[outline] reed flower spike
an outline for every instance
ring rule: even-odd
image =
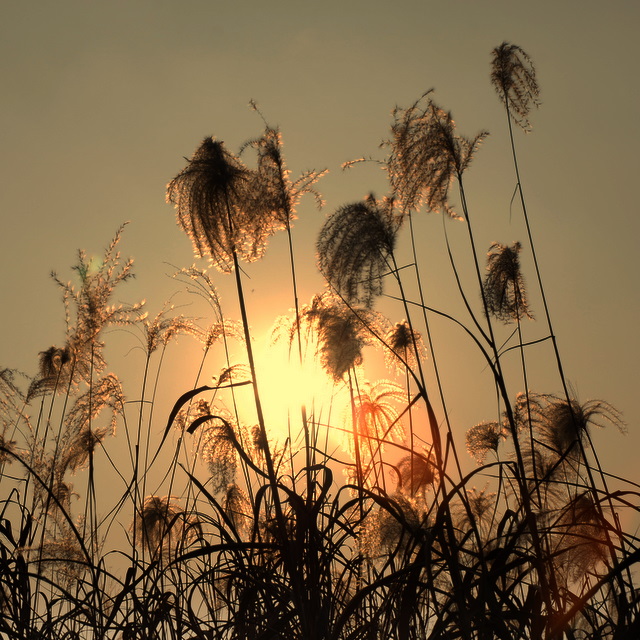
[[[487,271],[483,286],[488,312],[505,323],[522,319],[523,317],[534,318],[527,303],[524,281],[520,268],[519,255],[522,246],[517,242],[511,246],[507,246],[493,242],[490,248],[487,259]]]
[[[480,465],[484,464],[487,454],[491,451],[497,453],[500,443],[507,439],[507,429],[502,425],[497,422],[482,422],[472,427],[467,431],[466,436],[467,449]]]
[[[624,433],[625,425],[618,410],[610,404],[601,400],[591,400],[581,403],[574,399],[569,402],[565,399],[548,396],[548,403],[540,412],[536,420],[540,440],[559,454],[567,453],[572,446],[578,442],[587,443],[591,426],[603,427],[607,424],[614,426]]]
[[[402,322],[396,323],[391,330],[387,333],[385,341],[389,348],[385,353],[385,362],[390,369],[396,369],[402,372],[415,367],[419,361],[426,359],[426,349],[421,334],[413,330],[407,320],[403,320]]]
[[[279,129],[267,125],[262,136],[256,139],[246,142],[241,149],[241,153],[246,148],[254,149],[257,154],[257,187],[249,195],[255,196],[251,201],[250,205],[253,210],[262,210],[262,215],[268,218],[274,218],[278,226],[283,229],[290,229],[292,221],[296,218],[296,208],[302,196],[308,193],[313,195],[319,208],[323,205],[322,197],[312,186],[328,171],[307,171],[294,181],[290,180],[290,172],[287,168],[282,151],[282,136]]]
[[[167,555],[178,547],[191,541],[197,534],[198,524],[194,518],[190,516],[168,496],[161,497],[157,496],[148,496],[144,501],[141,511],[136,515],[132,527],[139,534],[138,541],[155,557],[159,554]]]
[[[422,453],[415,451],[409,455],[404,457],[397,463],[396,468],[398,476],[398,491],[408,496],[423,495],[432,488],[437,478],[437,468],[432,456],[426,451]]]
[[[383,277],[392,270],[393,254],[397,233],[402,220],[394,212],[394,199],[386,198],[377,201],[373,195],[369,195],[364,201],[346,205],[339,208],[327,219],[321,231],[317,244],[318,262],[319,268],[333,287],[349,302],[362,304],[370,309],[375,299],[383,290]]]
[[[349,370],[363,363],[363,347],[374,343],[373,334],[383,335],[384,331],[384,320],[380,313],[366,309],[352,309],[336,296],[327,292],[313,297],[311,304],[301,307],[299,322],[288,323],[289,339],[293,340],[299,323],[316,342],[317,350],[323,369],[337,381],[342,380]]]
[[[384,144],[392,148],[387,167],[393,192],[403,213],[418,209],[424,205],[431,211],[444,212],[453,217],[457,217],[448,201],[449,189],[453,179],[460,178],[469,165],[477,149],[488,133],[483,131],[472,139],[455,134],[455,123],[450,114],[442,109],[428,97],[431,92],[427,92],[408,109],[396,108],[393,113],[392,138]]]
[[[511,119],[523,129],[528,132],[531,128],[528,117],[532,107],[538,107],[540,103],[539,98],[540,90],[537,82],[535,68],[532,61],[526,52],[518,46],[504,41],[500,46],[494,49],[492,53],[492,64],[491,81],[500,99],[505,105]]]
[[[259,259],[265,251],[267,238],[277,229],[277,220],[272,216],[265,216],[263,207],[256,211],[247,205],[255,202],[257,197],[255,191],[259,184],[257,173],[249,169],[219,141],[209,137],[204,139],[186,166],[167,186],[167,200],[176,206],[178,223],[191,239],[197,256],[202,257],[207,255],[218,270],[227,273],[232,271],[234,253],[243,260],[252,261]]]

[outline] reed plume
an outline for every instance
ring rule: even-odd
[[[403,494],[411,496],[423,495],[432,488],[438,477],[437,467],[433,458],[430,452],[426,451],[422,453],[418,451],[412,451],[412,453],[400,459],[395,466],[395,470],[398,476],[398,491]]]
[[[118,247],[125,225],[121,225],[100,260],[91,259],[84,250],[79,250],[77,264],[71,268],[78,273],[80,282],[79,286],[61,280],[55,272],[50,275],[62,290],[67,322],[67,340],[64,348],[52,347],[40,354],[40,377],[33,386],[34,390],[55,387],[60,391],[66,392],[69,384],[78,385],[82,380],[90,384],[92,373],[101,373],[106,365],[103,355],[104,344],[100,338],[103,329],[115,326],[131,325],[143,317],[141,311],[144,302],[127,305],[110,303],[115,287],[133,277],[133,260],[129,259],[123,262]]]
[[[230,483],[226,489],[222,503],[222,507],[225,514],[229,519],[232,524],[233,528],[241,537],[247,533],[252,522],[252,508],[246,493],[236,483]]]
[[[567,504],[548,516],[552,525],[550,537],[550,543],[558,576],[566,586],[583,583],[604,568],[608,553],[608,545],[606,532],[608,524],[587,493],[583,493],[570,500]]]
[[[11,463],[13,460],[13,456],[18,452],[17,444],[16,440],[8,439],[5,432],[4,434],[0,434],[0,465],[7,463]]]
[[[179,334],[197,336],[201,332],[193,320],[181,314],[174,316],[167,316],[173,308],[165,308],[160,311],[152,320],[147,317],[143,319],[141,325],[144,338],[144,347],[147,354],[151,354],[161,347],[165,347],[170,341]]]
[[[519,320],[525,317],[532,319],[533,317],[528,304],[523,276],[520,269],[519,254],[521,250],[521,244],[517,242],[510,246],[502,245],[494,241],[491,245],[487,258],[487,270],[483,284],[484,296],[489,313],[498,319],[506,323]]]
[[[426,349],[421,334],[413,329],[408,321],[404,320],[395,324],[387,333],[385,337],[385,342],[388,348],[385,352],[385,362],[390,369],[395,369],[401,372],[406,372],[407,368],[412,369],[416,367],[418,363],[427,358]]]
[[[35,563],[35,567],[38,574],[45,576],[59,584],[66,589],[70,589],[81,579],[88,569],[86,558],[75,536],[69,526],[65,524],[55,537],[49,537],[37,548],[32,549],[36,554],[37,559]]]
[[[397,405],[406,399],[405,391],[400,385],[388,380],[380,380],[374,383],[365,383],[359,386],[358,394],[354,396],[355,412],[355,419],[361,443],[366,442],[368,447],[382,450],[386,441],[402,442],[405,437],[405,432],[402,424],[399,420]]]
[[[417,210],[424,205],[431,211],[447,213],[450,217],[457,217],[448,200],[450,186],[454,179],[459,178],[469,165],[477,149],[488,133],[483,131],[473,138],[468,138],[455,134],[455,123],[450,114],[439,107],[429,96],[430,90],[407,109],[397,108],[393,111],[392,138],[385,143],[391,150],[387,165],[392,190],[403,213]]]
[[[329,283],[350,303],[358,303],[370,309],[375,299],[383,290],[383,277],[391,271],[393,262],[392,258],[397,234],[402,220],[394,211],[394,201],[390,198],[376,199],[371,193],[364,201],[345,205],[337,209],[326,221],[319,235],[317,243],[318,267]]]
[[[89,458],[94,452],[96,447],[102,443],[108,433],[108,428],[96,428],[98,429],[83,428],[71,442],[63,453],[61,463],[61,467],[74,473],[83,468],[88,462]]]
[[[202,427],[201,442],[201,456],[208,468],[213,493],[218,493],[227,489],[229,485],[234,484],[238,462],[237,452],[235,448],[236,439],[231,422],[231,416],[227,414],[225,418],[221,419],[217,416]]]
[[[536,420],[536,426],[540,439],[554,451],[560,454],[565,454],[580,442],[584,447],[589,445],[590,430],[592,426],[603,427],[607,425],[615,426],[620,432],[625,432],[625,425],[619,412],[610,404],[601,400],[591,400],[581,403],[574,399],[569,402],[565,399],[552,396],[545,396],[546,404],[539,413]],[[576,448],[574,455],[578,452]]]
[[[482,422],[468,429],[466,436],[467,448],[471,456],[473,456],[480,465],[484,464],[487,454],[491,451],[497,453],[499,445],[502,441],[506,440],[508,432],[507,428],[497,422]]]
[[[185,167],[167,186],[167,200],[176,207],[178,223],[191,239],[197,257],[207,256],[218,270],[227,273],[232,271],[234,252],[239,258],[249,262],[259,259],[264,253],[268,237],[274,233],[279,223],[273,211],[263,207],[256,210],[249,206],[259,201],[261,194],[257,172],[249,169],[219,141],[209,137],[204,139]]]
[[[287,166],[283,155],[281,131],[277,128],[267,125],[262,136],[247,142],[242,146],[240,153],[249,148],[255,150],[257,157],[256,187],[248,194],[250,199],[249,208],[268,219],[273,218],[281,228],[289,230],[296,217],[296,210],[302,195],[309,194],[314,197],[319,209],[323,204],[322,198],[314,186],[328,171],[307,170],[294,181],[290,179],[291,173]],[[252,103],[253,108],[258,108]]]
[[[500,99],[504,104],[512,120],[519,126],[525,130],[530,130],[531,126],[528,117],[532,107],[538,107],[540,103],[539,98],[540,91],[537,81],[535,67],[529,55],[520,47],[505,41],[492,51],[491,81]]]
[[[310,304],[302,307],[299,314],[300,324],[317,342],[317,349],[323,369],[337,381],[341,381],[351,368],[363,363],[363,348],[375,342],[371,332],[384,335],[384,320],[381,315],[366,309],[352,309],[336,296],[327,292],[313,297]],[[298,323],[288,324],[290,340],[295,338]]]
[[[495,521],[495,516],[498,505],[498,494],[485,489],[479,490],[475,487],[466,489],[463,504],[455,504],[455,510],[458,516],[457,526],[463,533],[474,527],[481,533],[481,542],[489,542],[491,537],[492,530],[492,526]]]
[[[146,498],[140,510],[136,515],[130,529],[135,532],[135,539],[155,558],[162,556],[166,557],[196,537],[198,530],[198,523],[196,519],[185,512],[173,499],[168,496],[163,497],[151,495]]]

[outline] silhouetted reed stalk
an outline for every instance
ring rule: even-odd
[[[416,249],[416,243],[414,231],[412,211],[408,211],[407,216],[409,223],[411,248],[420,306],[421,310],[427,338],[428,349],[431,356],[432,365],[444,418],[447,428],[448,437],[453,443],[453,435],[443,387],[437,360],[433,338],[430,323],[428,319],[423,287],[418,262],[418,257]],[[462,477],[462,472],[458,455],[456,448],[453,446],[452,450],[459,477]]]
[[[277,526],[281,536],[286,538],[287,526],[279,491],[278,478],[269,444],[259,391],[238,257],[241,241],[243,254],[252,259],[260,254],[275,222],[268,209],[256,212],[246,210],[255,202],[253,189],[257,187],[259,196],[263,191],[259,187],[259,177],[245,168],[219,144],[207,138],[186,169],[171,182],[168,189],[169,198],[177,205],[179,220],[191,237],[197,251],[201,252],[205,245],[210,256],[223,271],[233,270],[244,333],[260,436],[260,446],[267,471]],[[311,634],[312,626],[301,600],[300,576],[292,550],[285,546],[283,560],[286,573],[293,582],[292,599],[296,601],[301,623],[305,631]],[[203,239],[198,234],[199,228],[206,232]]]
[[[413,223],[412,211],[408,210],[407,217],[409,221],[411,248],[419,298],[419,308],[421,309],[434,371],[436,382],[447,430],[447,448],[452,453],[459,479],[462,481],[463,477],[462,469],[452,430],[439,369],[437,364],[434,344],[427,314],[428,309],[425,301],[418,261]],[[482,549],[482,537],[475,524],[475,519],[468,507],[469,501],[466,483],[462,483],[461,489],[464,503],[467,508],[467,512],[470,518],[471,529],[477,543],[482,566],[484,571],[488,570]],[[408,308],[408,302],[402,292],[401,294],[405,307]],[[443,228],[446,238],[446,220],[443,215]],[[448,241],[447,246],[451,257]],[[413,451],[413,441],[410,447]],[[458,275],[454,265],[454,272]],[[447,467],[445,462],[442,467]],[[411,459],[413,464],[413,456]]]
[[[257,196],[262,202],[253,201],[253,204],[275,218],[284,228],[287,234],[289,260],[296,324],[297,349],[299,366],[303,367],[303,352],[300,328],[300,309],[292,232],[292,222],[295,218],[295,208],[301,197],[307,193],[314,195],[318,206],[322,207],[322,200],[313,186],[326,172],[307,171],[293,183],[289,179],[289,172],[286,167],[282,151],[281,135],[279,130],[269,125],[255,102],[251,101],[251,106],[261,117],[265,125],[264,134],[259,138],[245,143],[240,151],[251,146],[257,153],[259,163],[257,167],[259,186],[256,190]],[[306,405],[303,401],[300,407],[304,438],[306,467],[310,468],[314,462],[312,442],[315,437],[310,433]],[[312,500],[312,487],[311,476],[307,474],[307,501]]]
[[[519,471],[518,480],[523,505],[533,539],[540,577],[546,594],[550,594],[542,548],[527,488],[524,482],[526,475],[524,461],[518,437],[518,430],[512,411],[484,289],[463,181],[463,173],[473,158],[474,152],[486,134],[482,132],[472,140],[455,135],[451,115],[438,108],[430,98],[424,110],[420,110],[419,101],[407,110],[401,111],[397,109],[391,145],[393,151],[389,165],[392,184],[406,209],[415,208],[424,199],[431,210],[441,209],[453,215],[447,201],[449,185],[453,179],[457,180],[461,202],[461,206],[469,237],[475,273],[480,291],[487,329],[485,336],[494,357],[492,368],[495,381],[503,400],[514,444]],[[547,599],[547,605],[551,611],[551,600]],[[473,313],[467,304],[473,318]]]
[[[513,129],[514,122],[527,132],[532,129],[528,117],[532,108],[540,106],[539,98],[540,92],[533,63],[527,53],[521,48],[505,41],[493,51],[491,80],[505,108],[511,152],[516,180],[516,187],[521,207],[538,286],[540,293],[546,322],[553,349],[557,368],[567,405],[572,410],[573,404],[572,397],[564,371],[542,278],[523,189]],[[604,517],[598,496],[598,491],[583,443],[580,439],[577,445],[585,464],[585,468],[595,503],[600,513]],[[594,448],[591,448],[610,511],[614,514],[614,507],[606,478]],[[619,529],[615,532],[619,540],[624,545],[622,533]],[[617,560],[613,551],[614,547],[609,538],[613,563]]]
[[[527,54],[518,46],[504,42],[493,51],[492,70],[492,82],[500,98],[504,104],[508,127],[511,152],[516,179],[516,186],[521,206],[539,290],[541,295],[545,317],[553,347],[561,383],[568,401],[570,396],[553,327],[534,242],[522,184],[513,131],[513,120],[526,131],[531,129],[528,117],[531,108],[539,105],[539,89],[533,64]]]

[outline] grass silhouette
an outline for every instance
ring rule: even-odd
[[[504,43],[494,51],[491,79],[506,110],[528,245],[492,243],[482,265],[483,249],[476,244],[464,178],[487,133],[460,137],[451,116],[426,93],[407,109],[395,108],[382,166],[388,175],[389,194],[337,207],[326,219],[317,243],[317,263],[327,287],[304,306],[299,300],[292,225],[301,196],[309,194],[322,204],[315,186],[325,172],[309,171],[290,181],[279,130],[265,123],[264,135],[246,142],[236,156],[215,138],[206,138],[166,190],[195,252],[215,270],[194,267],[178,271],[177,280],[207,303],[210,314],[206,327],[167,306],[151,319],[142,304],[114,305],[115,292],[132,276],[133,262],[120,256],[121,227],[98,263],[80,251],[75,268],[78,286],[53,278],[62,291],[67,327],[65,344],[41,351],[35,376],[0,370],[0,636],[7,638],[292,638],[317,640],[402,639],[631,639],[640,635],[637,570],[639,539],[621,526],[621,512],[639,510],[637,484],[616,477],[623,489],[611,490],[590,438],[593,427],[625,428],[619,411],[603,400],[579,401],[566,384],[535,252],[515,152],[512,122],[526,129],[540,93],[530,57],[517,46]],[[261,259],[271,234],[286,230],[293,316],[276,319],[274,338],[284,340],[297,364],[320,363],[334,391],[326,408],[300,398],[298,415],[289,417],[286,437],[279,437],[266,415],[246,303],[241,263]],[[435,354],[431,322],[435,317],[459,328],[487,366],[496,400],[496,420],[483,420],[462,434],[452,428]],[[465,225],[469,256],[457,255],[445,232],[446,250],[464,314],[430,306],[413,216],[442,212],[444,225]],[[202,355],[191,382],[175,378],[176,398],[158,437],[154,428],[163,358],[180,334],[201,343]],[[131,401],[105,358],[108,329],[123,326],[138,336],[144,356],[140,395]],[[560,393],[529,391],[528,357],[538,343],[553,343],[552,369],[560,373]],[[519,256],[531,250],[547,328],[539,339],[527,339],[526,324],[534,320]],[[214,281],[226,274],[233,276],[241,320],[226,317]],[[369,380],[368,352],[378,349],[392,379]],[[402,321],[393,322],[373,308],[381,297],[396,305]],[[410,235],[410,264],[397,248],[402,233]],[[201,378],[213,359],[218,374],[206,385]],[[448,199],[455,185],[461,198],[458,212]],[[233,343],[245,354],[234,361]]]

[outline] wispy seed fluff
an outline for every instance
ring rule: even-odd
[[[540,103],[539,98],[540,90],[537,82],[535,68],[532,61],[526,52],[518,46],[504,41],[500,46],[494,49],[492,53],[491,81],[500,99],[508,110],[510,118],[524,130],[530,130],[531,126],[528,117],[532,107],[538,107]]]
[[[483,285],[483,292],[489,314],[506,323],[522,319],[524,317],[533,318],[527,300],[524,281],[520,268],[519,255],[522,246],[518,241],[509,247],[495,242],[490,246],[487,258],[487,271]]]

